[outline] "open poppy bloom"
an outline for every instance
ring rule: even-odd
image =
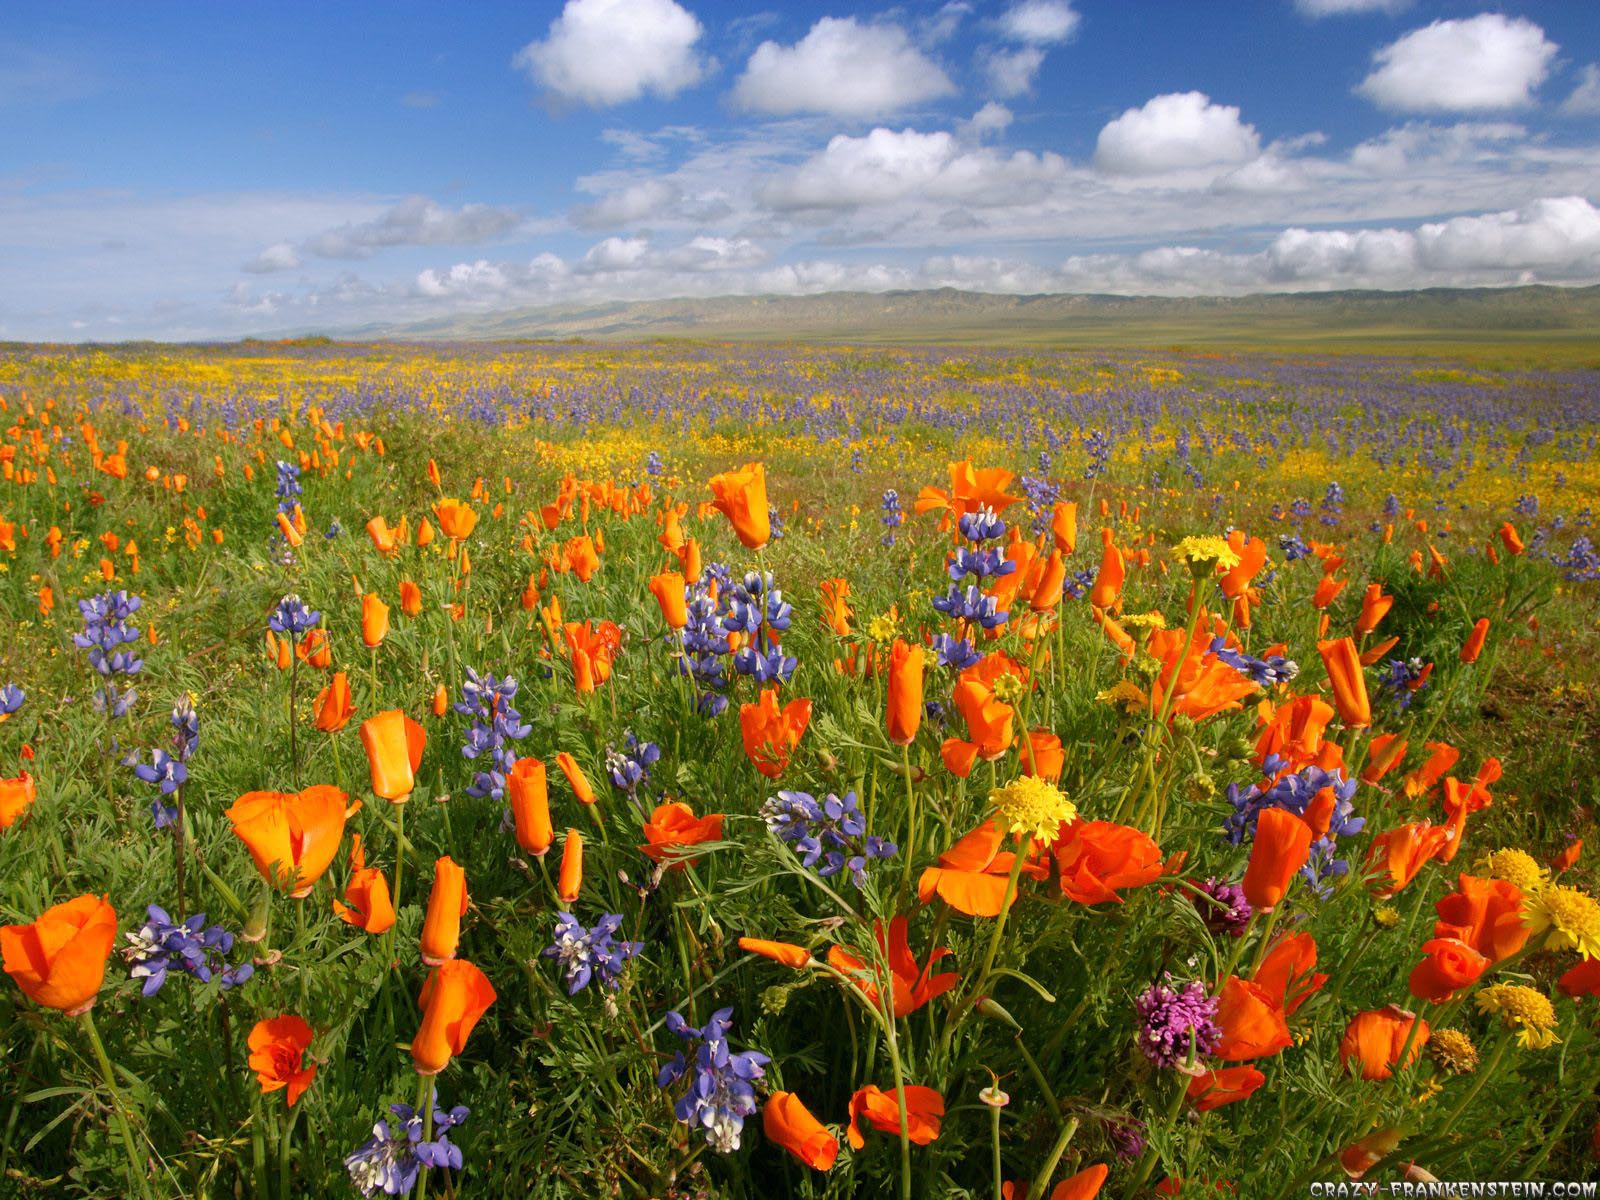
[[[1206,614],[1202,613],[1192,639],[1186,643],[1184,630],[1152,630],[1147,641],[1147,651],[1163,665],[1150,690],[1151,712],[1159,714],[1167,703],[1166,697],[1169,689],[1174,693],[1168,711],[1169,719],[1182,715],[1198,722],[1219,712],[1238,709],[1245,697],[1258,690],[1258,685],[1246,675],[1209,652],[1215,634]]]
[[[406,801],[415,787],[415,772],[419,768],[427,736],[421,725],[414,721],[400,709],[382,711],[363,722],[359,734],[369,762],[372,792],[377,796],[399,804]]]
[[[366,524],[365,528],[374,547],[380,554],[391,557],[397,555],[402,538],[398,531],[391,527],[384,516],[380,514],[372,517]]]
[[[855,1092],[850,1103],[850,1119],[847,1129],[847,1138],[852,1148],[861,1149],[866,1143],[858,1126],[862,1118],[875,1129],[898,1135],[902,1121],[900,1105],[897,1098],[898,1090],[885,1092],[874,1085],[869,1085]],[[929,1144],[939,1136],[945,1105],[942,1097],[935,1089],[917,1085],[904,1085],[905,1121],[909,1142],[920,1146]]]
[[[1308,823],[1295,814],[1279,807],[1262,810],[1258,816],[1250,858],[1242,884],[1246,896],[1255,912],[1269,912],[1282,900],[1294,876],[1306,864],[1314,832]]]
[[[715,499],[712,506],[727,518],[740,542],[748,549],[761,549],[770,540],[771,528],[764,465],[760,463],[750,463],[736,470],[717,474],[707,481]]]
[[[915,739],[923,717],[924,651],[920,645],[913,646],[897,638],[890,651],[886,715],[889,740],[898,745],[908,745]]]
[[[106,898],[87,894],[50,907],[31,923],[0,927],[0,956],[5,970],[33,1003],[74,1016],[91,1009],[102,984],[108,958],[117,936],[117,914]]]
[[[949,463],[950,490],[927,486],[921,489],[914,503],[914,510],[918,515],[938,509],[946,510],[948,519],[954,519],[983,507],[999,512],[1020,498],[1005,491],[1014,478],[1014,474],[1002,468],[975,468],[971,459]]]
[[[699,859],[692,857],[680,857],[677,853],[681,848],[720,840],[722,835],[723,814],[711,814],[697,818],[688,804],[681,802],[666,802],[657,806],[643,827],[647,842],[638,849],[657,863],[670,859],[670,869],[679,869]]]
[[[794,1093],[775,1090],[768,1099],[763,1110],[763,1130],[767,1139],[784,1148],[813,1170],[828,1171],[836,1161],[839,1150],[838,1140],[806,1108]]]
[[[1247,1064],[1204,1071],[1190,1080],[1187,1089],[1187,1097],[1199,1113],[1204,1112],[1249,1098],[1265,1081],[1265,1075],[1258,1069]]]
[[[1318,642],[1317,647],[1325,665],[1340,719],[1347,727],[1369,727],[1372,719],[1371,707],[1359,653],[1353,639],[1347,638]]]
[[[463,541],[472,534],[478,519],[477,514],[472,507],[452,498],[445,498],[435,503],[434,510],[440,529],[448,539],[458,542]],[[419,545],[423,544],[421,540],[422,532],[419,528]]]
[[[1397,1065],[1413,1024],[1419,1022],[1415,1015],[1394,1005],[1358,1013],[1350,1020],[1339,1047],[1340,1062],[1349,1070],[1359,1070],[1362,1079],[1370,1082],[1389,1079]],[[1411,1042],[1405,1066],[1415,1062],[1431,1035],[1427,1021],[1422,1020]]]
[[[1411,972],[1408,982],[1409,990],[1414,997],[1438,1004],[1446,1003],[1478,980],[1492,961],[1462,940],[1455,938],[1435,938],[1424,943],[1422,948],[1425,958]]]
[[[954,688],[953,702],[966,723],[970,740],[947,738],[940,750],[946,767],[959,776],[966,777],[977,759],[996,761],[1008,751],[1014,740],[1013,723],[1016,709],[995,696],[990,684],[979,678],[969,678],[964,675]]]
[[[891,920],[886,937],[882,922],[875,922],[875,938],[889,965],[892,990],[893,1016],[900,1019],[918,1010],[932,999],[949,991],[959,983],[959,975],[953,972],[932,974],[933,964],[952,952],[945,948],[937,948],[931,951],[926,965],[919,967],[909,946],[907,933],[908,923],[905,915],[898,915]],[[827,958],[831,966],[854,979],[858,988],[876,1005],[881,1003],[875,971],[841,946],[830,947]]]
[[[1373,632],[1395,603],[1395,597],[1384,593],[1380,583],[1371,583],[1366,589],[1356,627],[1356,632],[1364,636]]]
[[[1032,729],[1027,732],[1026,738],[1019,747],[1024,772],[1029,775],[1046,780],[1053,783],[1059,781],[1064,765],[1064,750],[1059,737],[1052,732],[1042,729]]]
[[[307,631],[295,651],[301,661],[319,670],[328,668],[332,664],[331,644],[327,630],[318,627]]]
[[[312,1082],[317,1072],[316,1062],[305,1065],[305,1054],[312,1040],[312,1030],[303,1018],[291,1013],[257,1022],[248,1036],[249,1066],[255,1073],[263,1095],[287,1088],[287,1105],[292,1107]]]
[[[608,619],[596,625],[588,620],[582,623],[568,622],[563,627],[563,634],[573,670],[576,689],[581,694],[590,694],[610,679],[615,658],[621,647],[621,630]]]
[[[763,688],[756,704],[742,704],[740,710],[741,735],[746,755],[760,773],[769,778],[777,778],[786,767],[810,720],[813,703],[808,699],[796,699],[779,708],[777,688]]]
[[[554,842],[554,832],[549,809],[546,769],[542,761],[531,757],[516,760],[506,778],[506,792],[512,813],[516,840],[521,849],[530,854],[542,857]]]
[[[1164,869],[1160,847],[1141,830],[1107,821],[1086,821],[1079,819],[1063,826],[1052,847],[1062,892],[1077,904],[1121,903],[1120,890],[1144,886],[1160,877]]]
[[[1238,563],[1228,568],[1218,567],[1220,589],[1228,599],[1235,599],[1245,596],[1253,580],[1266,564],[1267,546],[1262,538],[1252,538],[1241,529],[1234,529],[1228,534],[1227,543],[1238,558]]]
[[[480,969],[464,959],[450,959],[436,968],[423,986],[419,998],[422,1017],[419,1029],[411,1045],[413,1064],[419,1075],[434,1075],[443,1069],[454,1056],[462,1052],[474,1026],[497,998],[494,988]]]
[[[1274,995],[1259,984],[1231,976],[1224,982],[1219,994],[1217,1020],[1223,1036],[1212,1053],[1223,1061],[1237,1061],[1273,1056],[1292,1044],[1284,1012]]]
[[[1317,946],[1311,933],[1305,931],[1280,937],[1268,952],[1253,976],[1253,982],[1264,989],[1283,1009],[1286,1015],[1291,1015],[1327,982],[1328,975],[1316,972]]]
[[[1369,846],[1366,857],[1367,878],[1369,886],[1378,899],[1388,899],[1408,885],[1425,863],[1437,856],[1448,840],[1450,831],[1445,827],[1422,822],[1404,825],[1378,834]]]
[[[1435,907],[1438,918],[1434,928],[1434,937],[1459,939],[1493,962],[1498,962],[1522,950],[1531,930],[1522,917],[1524,898],[1522,891],[1509,881],[1481,878],[1462,873],[1455,890],[1436,901]]]
[[[33,776],[24,770],[18,776],[11,778],[0,778],[0,832],[9,829],[36,800],[36,785]]]
[[[378,869],[366,867],[360,833],[352,836],[350,856],[351,876],[345,888],[343,903],[336,899],[332,902],[335,913],[344,922],[373,934],[383,933],[394,926],[395,915],[387,879]]]
[[[1263,766],[1269,757],[1277,756],[1285,761],[1287,771],[1293,771],[1311,765],[1324,766],[1321,760],[1326,729],[1335,714],[1333,708],[1317,696],[1305,695],[1275,706],[1264,700],[1258,710],[1265,723],[1255,744],[1255,763]]]
[[[1446,743],[1427,742],[1425,748],[1429,753],[1428,759],[1420,766],[1405,777],[1403,786],[1406,796],[1413,799],[1427,794],[1447,772],[1451,770],[1459,759],[1460,751]]]
[[[329,684],[317,694],[314,704],[315,713],[314,724],[319,731],[334,733],[344,729],[355,711],[346,672],[338,671],[331,678]]]
[[[436,966],[455,957],[460,934],[460,925],[469,905],[464,870],[447,855],[437,859],[435,874],[425,915],[420,944],[422,962],[430,966]]]
[[[236,835],[245,844],[258,871],[272,887],[288,891],[292,898],[304,898],[333,861],[341,841],[347,815],[348,795],[331,785],[316,785],[295,793],[260,791],[245,793],[225,813]]]
[[[1012,852],[1002,850],[1006,837],[991,818],[965,836],[940,856],[939,866],[924,869],[918,884],[919,901],[926,904],[936,895],[957,910],[971,916],[997,917],[1001,912],[1013,860]],[[1036,880],[1048,878],[1049,870],[1042,860],[1043,848],[1034,845],[1022,867],[1022,873]]]

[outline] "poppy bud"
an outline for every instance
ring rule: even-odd
[[[569,828],[565,838],[558,882],[558,895],[563,905],[569,905],[576,901],[581,889],[583,873],[583,840],[578,830]]]
[[[461,919],[467,911],[469,900],[463,869],[447,855],[436,860],[436,871],[423,924],[420,947],[423,962],[433,967],[454,958],[459,940]]]
[[[452,959],[437,967],[423,986],[419,999],[422,1015],[421,1024],[411,1046],[413,1063],[418,1074],[426,1076],[437,1074],[447,1065],[453,1056],[462,1052],[473,1028],[497,997],[492,985],[480,969],[466,960]]]
[[[923,701],[924,649],[919,645],[913,646],[897,638],[892,647],[890,657],[886,717],[889,739],[899,745],[909,745],[916,737],[923,715]]]
[[[1269,912],[1281,901],[1293,877],[1304,865],[1308,857],[1313,832],[1310,826],[1298,816],[1284,809],[1270,808],[1259,813],[1250,859],[1242,884],[1247,899],[1256,912]]]
[[[549,809],[545,763],[535,758],[527,757],[515,761],[506,778],[506,789],[513,816],[515,836],[520,847],[527,853],[541,857],[548,852],[554,838]]]

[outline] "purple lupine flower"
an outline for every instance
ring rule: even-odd
[[[1217,1022],[1218,1000],[1208,995],[1204,984],[1196,979],[1174,987],[1164,983],[1154,984],[1135,1000],[1135,1008],[1142,1026],[1135,1038],[1144,1054],[1160,1067],[1175,1067],[1188,1060],[1191,1050],[1197,1055],[1209,1054],[1221,1042],[1222,1031]]]
[[[1417,694],[1427,686],[1428,680],[1424,678],[1425,665],[1419,657],[1408,660],[1388,659],[1379,675],[1379,688],[1395,704],[1398,711],[1406,711]]]
[[[892,547],[896,542],[896,530],[904,524],[905,515],[900,503],[898,492],[894,489],[886,489],[883,494],[881,503],[882,513],[881,522],[886,529],[881,539],[883,546]]]
[[[1198,886],[1214,903],[1196,897],[1193,904],[1207,928],[1216,936],[1239,937],[1243,935],[1252,915],[1252,908],[1241,885],[1217,880],[1214,876]]]
[[[660,759],[660,748],[653,742],[642,742],[631,730],[626,733],[624,747],[620,751],[608,745],[605,761],[607,769],[614,786],[634,797],[649,778],[649,769]]]
[[[614,992],[620,985],[620,977],[628,961],[640,952],[643,943],[616,940],[615,935],[624,920],[620,914],[605,914],[592,929],[587,929],[568,912],[558,913],[554,942],[540,953],[542,957],[556,959],[564,970],[569,996],[583,990],[593,979]]]
[[[1120,1161],[1134,1161],[1142,1157],[1145,1147],[1147,1127],[1144,1122],[1134,1117],[1129,1116],[1112,1120],[1108,1123],[1107,1133],[1114,1152]]]
[[[207,926],[205,913],[193,914],[181,923],[173,923],[168,913],[159,906],[150,904],[147,908],[147,921],[138,931],[124,935],[129,944],[122,952],[131,965],[130,976],[144,979],[142,995],[151,996],[163,987],[169,973],[175,970],[190,975],[204,984],[216,975],[225,991],[252,978],[254,967],[249,961],[230,966],[227,959],[235,938],[220,925]]]
[[[469,666],[462,688],[462,700],[452,705],[455,711],[472,719],[462,751],[464,757],[470,760],[487,759],[487,769],[475,772],[473,781],[466,790],[471,797],[503,799],[506,778],[517,758],[516,750],[512,743],[526,737],[532,727],[522,723],[520,713],[512,706],[519,684],[513,676],[498,678],[492,674],[479,675]]]
[[[297,464],[279,459],[276,464],[276,487],[275,491],[278,502],[277,512],[287,515],[292,515],[298,499],[303,493],[299,482],[300,468]]]
[[[1231,783],[1226,792],[1234,811],[1224,821],[1230,843],[1237,846],[1249,835],[1253,839],[1258,814],[1266,808],[1281,808],[1303,817],[1320,792],[1331,788],[1335,801],[1325,834],[1312,843],[1310,854],[1300,873],[1318,896],[1325,897],[1331,888],[1330,880],[1349,873],[1348,861],[1335,857],[1338,839],[1359,833],[1365,828],[1365,819],[1355,814],[1352,802],[1359,781],[1345,779],[1341,769],[1327,771],[1314,766],[1274,779],[1284,764],[1278,756],[1269,756],[1263,765],[1264,781],[1246,789]]]
[[[830,794],[820,801],[809,794],[795,791],[781,791],[763,803],[761,814],[770,832],[790,844],[806,868],[816,869],[819,876],[830,877],[846,869],[857,888],[866,886],[865,868],[868,860],[886,860],[898,852],[895,844],[875,835],[868,836],[855,792],[848,792],[843,798]]]
[[[692,1062],[681,1051],[658,1073],[657,1086],[667,1089],[687,1077],[690,1084],[676,1103],[673,1110],[679,1121],[705,1130],[706,1143],[718,1153],[729,1153],[739,1148],[744,1120],[758,1109],[752,1081],[763,1077],[769,1057],[756,1051],[732,1052],[726,1038],[732,1022],[732,1007],[717,1010],[700,1030],[689,1026],[678,1012],[669,1010],[664,1021],[668,1030],[686,1042],[698,1042]]]
[[[19,711],[25,701],[25,694],[23,690],[14,684],[7,684],[0,688],[0,718],[8,717]]]
[[[353,1184],[365,1197],[380,1191],[389,1196],[405,1195],[411,1191],[423,1166],[460,1170],[464,1162],[461,1149],[449,1140],[447,1131],[463,1124],[471,1110],[459,1105],[447,1110],[439,1107],[436,1088],[433,1094],[433,1141],[423,1141],[424,1116],[408,1105],[399,1103],[388,1106],[398,1120],[395,1128],[387,1119],[375,1122],[371,1138],[343,1160]]]
[[[1227,647],[1225,637],[1219,636],[1212,639],[1208,652],[1224,663],[1250,678],[1253,682],[1263,686],[1286,682],[1294,679],[1299,674],[1299,667],[1297,663],[1281,655],[1257,658]]]
[[[317,626],[321,619],[321,614],[311,608],[296,594],[288,594],[281,599],[268,619],[268,627],[276,634],[289,637],[293,641]]]

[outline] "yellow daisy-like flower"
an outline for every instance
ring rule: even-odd
[[[1167,627],[1164,615],[1160,611],[1153,610],[1145,613],[1125,614],[1120,618],[1122,624],[1125,628],[1138,629],[1163,629]]]
[[[1216,568],[1229,569],[1239,564],[1240,558],[1224,538],[1215,536],[1190,536],[1182,539],[1172,548],[1171,554],[1177,561],[1188,564],[1192,572],[1207,573]]]
[[[1535,890],[1525,897],[1522,916],[1534,936],[1549,932],[1543,948],[1551,950],[1575,949],[1585,958],[1600,958],[1600,903],[1580,890],[1562,885],[1548,884]]]
[[[1428,1051],[1443,1069],[1453,1074],[1467,1074],[1475,1071],[1479,1063],[1478,1052],[1470,1037],[1464,1032],[1451,1028],[1434,1030],[1428,1045]]]
[[[1547,880],[1546,870],[1528,852],[1515,848],[1503,848],[1490,853],[1480,860],[1479,867],[1489,878],[1509,882],[1525,893],[1531,892],[1544,885]]]
[[[1130,715],[1142,712],[1148,707],[1148,699],[1144,691],[1131,681],[1123,680],[1096,695],[1097,701],[1118,707]]]
[[[1392,929],[1398,926],[1401,914],[1396,906],[1388,905],[1382,905],[1374,909],[1372,916],[1376,924],[1383,928]]]
[[[1022,680],[1009,671],[1000,675],[996,680],[993,686],[993,691],[996,698],[1005,704],[1014,704],[1021,698],[1024,688]]]
[[[1551,1001],[1541,992],[1527,986],[1511,984],[1493,984],[1482,989],[1477,993],[1476,1001],[1479,1011],[1498,1014],[1506,1026],[1517,1029],[1516,1040],[1525,1049],[1544,1049],[1558,1042],[1556,1034],[1557,1016]]]
[[[1062,823],[1073,821],[1077,813],[1076,806],[1053,783],[1031,776],[1022,776],[1011,783],[992,790],[989,798],[996,808],[1003,823],[1007,824],[1010,832],[1023,836],[1032,835],[1036,841],[1049,842],[1054,840]]]
[[[898,630],[898,624],[894,618],[886,613],[872,618],[868,624],[867,630],[869,638],[875,642],[882,643],[892,642]]]

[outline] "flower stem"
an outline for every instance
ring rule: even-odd
[[[128,1121],[125,1107],[116,1084],[114,1070],[92,1016],[92,1009],[79,1013],[79,1019],[93,1050],[110,1096],[114,1116],[127,1155],[130,1180],[136,1194],[142,1198],[148,1195],[144,1168]]]
[[[1061,1158],[1080,1125],[1080,1118],[1074,1117],[1064,1125],[1046,1161],[1029,1190],[1029,1195],[1044,1196],[1048,1194],[1046,1190]]]

